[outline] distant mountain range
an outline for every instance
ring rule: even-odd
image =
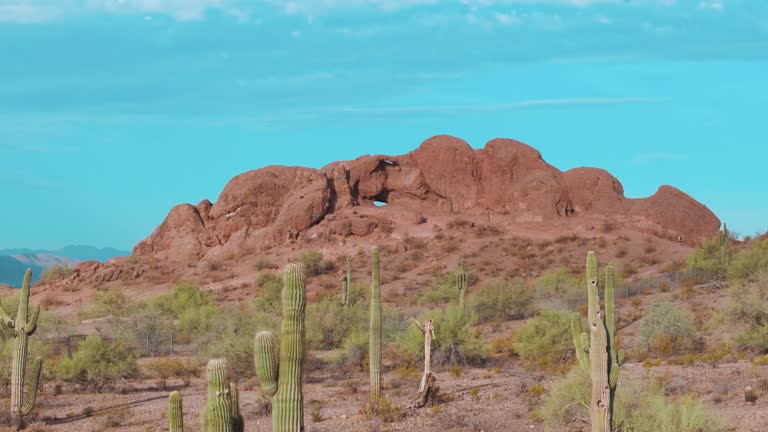
[[[74,245],[52,250],[12,249],[0,249],[0,285],[9,285],[13,287],[20,287],[25,270],[30,267],[33,271],[33,282],[38,280],[46,269],[56,266],[63,265],[73,266],[82,261],[92,260],[103,261],[116,257],[129,255],[131,252],[110,248],[98,248],[90,246]]]

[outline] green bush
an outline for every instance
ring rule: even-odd
[[[263,271],[258,274],[256,285],[261,288],[261,294],[254,298],[253,303],[255,309],[262,312],[269,313],[280,313],[281,307],[281,297],[283,282],[281,278],[276,274],[270,271]]]
[[[40,280],[45,283],[48,283],[63,279],[72,274],[73,268],[72,266],[65,262],[65,263],[51,267],[43,271]]]
[[[419,322],[423,323],[425,320],[432,319],[435,327],[435,336],[432,347],[433,351],[433,359],[436,364],[480,364],[487,358],[488,349],[480,336],[472,327],[477,321],[477,317],[472,313],[466,313],[455,305],[450,305],[443,309],[438,309],[426,312],[419,317]],[[414,325],[410,324],[400,338],[400,344],[412,361],[420,361],[423,357],[424,345],[422,332]]]
[[[748,247],[736,253],[732,260],[728,269],[728,277],[734,279],[747,279],[751,278],[755,275],[764,270],[768,270],[768,237],[767,239],[751,242]]]
[[[79,311],[78,315],[82,319],[101,318],[110,316],[115,317],[125,317],[136,304],[130,300],[121,291],[113,290],[108,291],[97,292],[93,301],[87,306]]]
[[[190,309],[195,309],[212,304],[209,293],[201,288],[195,283],[187,281],[182,281],[175,284],[172,288],[170,292],[152,298],[149,302],[150,307],[157,310],[167,317],[178,318],[185,312]]]
[[[318,251],[309,251],[302,254],[298,257],[298,261],[304,265],[305,273],[308,277],[314,276],[328,272],[333,268],[332,263],[325,261],[322,253]]]
[[[572,363],[575,358],[575,353],[570,324],[572,315],[570,311],[545,309],[525,323],[516,334],[514,348],[526,366],[533,369],[546,370],[560,370]]]
[[[706,240],[701,246],[696,248],[688,257],[686,261],[686,266],[688,270],[699,270],[714,276],[721,278],[727,273],[726,263],[722,259],[721,248],[718,239]]]
[[[496,279],[487,282],[471,296],[469,302],[471,310],[476,314],[480,323],[492,321],[505,321],[524,318],[530,316],[533,296],[532,292],[524,285],[522,279]]]
[[[100,392],[104,385],[123,379],[133,378],[137,376],[138,368],[134,354],[123,343],[110,343],[105,341],[99,336],[94,335],[86,338],[80,345],[72,358],[62,358],[55,367],[59,378],[71,382],[93,387]]]
[[[337,297],[323,299],[318,302],[311,303],[307,306],[306,315],[306,339],[309,346],[314,349],[332,349],[339,348],[351,331],[367,329],[369,322],[369,318],[367,305],[360,303],[354,304],[347,308],[342,307]]]
[[[676,398],[665,397],[664,391],[657,386],[645,385],[627,385],[619,383],[614,410],[614,425],[621,425],[621,432],[720,432],[724,430],[713,417],[707,414],[702,404],[692,394]],[[536,416],[549,427],[555,429],[571,425],[589,418],[589,406],[591,395],[591,379],[578,369],[573,369],[567,376],[555,383],[543,398],[541,406],[536,410]]]
[[[658,304],[652,307],[645,318],[641,333],[643,344],[648,353],[657,357],[665,357],[670,355],[699,350],[701,342],[690,311],[667,302]]]
[[[458,302],[459,290],[456,279],[455,273],[449,273],[441,275],[437,278],[430,287],[421,294],[419,301],[420,304],[431,305],[457,304]]]
[[[768,352],[768,269],[755,274],[752,279],[741,284],[729,290],[730,300],[726,313],[731,322],[745,326],[747,329],[735,336],[734,341],[739,348],[748,347],[760,352]]]
[[[533,281],[533,286],[538,297],[546,299],[555,306],[569,309],[575,311],[578,307],[586,302],[585,287],[585,282],[583,278],[574,274],[569,268],[558,268],[547,271]]]

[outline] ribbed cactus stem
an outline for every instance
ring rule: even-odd
[[[207,402],[201,420],[202,432],[242,432],[242,420],[238,423],[237,416],[239,412],[239,407],[234,406],[237,401],[237,396],[233,394],[229,377],[229,369],[225,359],[213,359],[208,362],[207,369]]]
[[[379,257],[379,247],[373,247],[371,253],[372,274],[370,308],[369,347],[369,361],[371,401],[370,401],[373,412],[378,412],[382,382],[381,377],[382,326],[381,317],[381,301],[380,280]]]
[[[178,391],[170,392],[169,399],[169,409],[168,414],[169,428],[169,432],[183,432],[183,402],[181,394]]]
[[[23,416],[28,414],[34,409],[39,381],[42,359],[36,358],[32,377],[29,384],[28,400],[24,403],[24,388],[28,349],[28,338],[35,332],[40,311],[39,307],[34,308],[30,315],[29,310],[30,285],[32,274],[31,269],[27,269],[24,276],[16,319],[12,320],[0,303],[0,320],[6,334],[15,336],[11,376],[11,402],[10,407],[11,421],[14,426],[19,426]]]
[[[279,359],[277,355],[277,342],[275,337],[269,330],[257,333],[254,343],[254,356],[256,373],[265,394],[273,397],[272,406],[273,432],[300,432],[304,431],[302,381],[304,352],[306,295],[305,288],[305,273],[302,265],[293,263],[286,266],[284,273],[282,296],[282,317]]]
[[[592,393],[590,405],[591,432],[610,432],[612,428],[613,405],[618,379],[619,368],[623,360],[623,354],[617,352],[616,339],[615,294],[615,272],[612,266],[605,267],[604,310],[601,310],[598,286],[598,269],[597,258],[594,252],[588,251],[586,266],[586,276],[588,299],[588,315],[589,335],[580,332],[582,322],[578,316],[574,316],[571,323],[574,344],[576,348],[577,362],[582,371],[590,376],[592,383]]]
[[[277,341],[273,333],[269,331],[262,331],[256,335],[254,345],[255,370],[263,392],[269,397],[273,397],[278,389],[278,377],[279,363]]]
[[[342,304],[344,307],[348,307],[350,302],[351,272],[351,257],[347,257],[346,262],[346,273],[342,280],[343,285],[342,286]]]
[[[458,287],[459,291],[458,303],[460,309],[466,312],[465,301],[466,293],[469,283],[470,274],[465,271],[464,272],[463,265],[456,274],[456,283]]]

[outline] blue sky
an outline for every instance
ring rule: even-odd
[[[456,134],[477,148],[493,137],[518,138],[541,150],[546,160],[563,170],[584,165],[606,168],[621,180],[629,197],[648,196],[661,184],[674,184],[708,206],[735,230],[745,235],[768,229],[765,108],[768,100],[768,6],[767,0],[464,0],[460,1],[404,0],[0,0],[0,195],[5,206],[0,215],[0,247],[52,248],[74,243],[128,248],[151,232],[174,204],[215,198],[232,175],[269,164],[314,166],[367,153],[406,153],[432,134]]]

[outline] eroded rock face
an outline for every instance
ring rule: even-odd
[[[174,207],[160,226],[134,249],[134,254],[168,260],[194,262],[212,251],[267,248],[297,239],[309,229],[323,222],[324,235],[369,236],[384,220],[358,213],[355,209],[372,207],[374,201],[386,202],[389,208],[421,215],[418,209],[428,209],[432,214],[459,215],[492,215],[513,224],[565,224],[580,218],[609,218],[626,223],[663,230],[690,243],[712,236],[719,230],[720,222],[711,211],[684,193],[669,186],[662,186],[656,194],[646,199],[626,199],[620,182],[608,172],[594,168],[576,168],[564,173],[545,162],[537,150],[521,142],[507,139],[493,139],[482,149],[473,149],[461,139],[443,135],[429,138],[412,152],[401,156],[363,156],[353,161],[334,162],[319,170],[297,167],[271,166],[237,175],[227,185],[215,205],[206,200],[195,206],[184,204]]]

